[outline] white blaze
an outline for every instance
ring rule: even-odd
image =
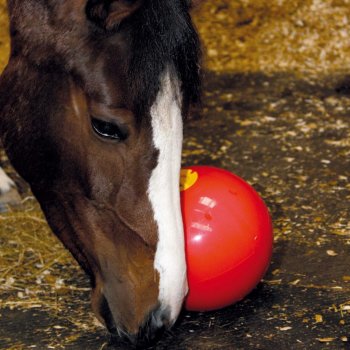
[[[153,171],[150,180],[148,193],[158,227],[158,242],[154,265],[160,276],[159,295],[159,301],[163,308],[169,308],[171,320],[175,321],[180,311],[183,301],[188,289],[187,284],[183,226],[180,203],[179,182],[180,174],[183,132],[180,91],[177,78],[172,78],[168,69],[162,77],[160,90],[151,110],[153,137],[154,145],[159,152],[158,164]]]

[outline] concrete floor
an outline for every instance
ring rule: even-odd
[[[341,73],[330,76],[306,76],[299,78],[290,74],[263,75],[256,74],[217,75],[208,73],[205,77],[203,119],[190,121],[186,127],[185,137],[184,164],[202,164],[219,166],[234,172],[250,182],[266,201],[273,218],[275,234],[275,245],[271,266],[263,282],[243,301],[220,311],[205,313],[184,312],[178,324],[168,332],[153,349],[350,349],[350,214],[349,210],[350,142],[349,114],[350,106],[350,79]],[[76,292],[60,301],[66,308],[62,314],[39,309],[20,310],[0,309],[0,349],[127,349],[123,344],[109,344],[105,330],[87,330],[72,323],[71,319],[90,312],[88,292]],[[77,286],[86,287],[88,283],[81,272],[75,276]]]

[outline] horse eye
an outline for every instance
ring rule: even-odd
[[[115,140],[124,141],[127,137],[127,133],[121,129],[118,125],[112,122],[107,122],[103,120],[95,118],[92,118],[92,121],[91,121],[93,129],[98,135],[104,138]]]

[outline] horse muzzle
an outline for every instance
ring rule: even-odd
[[[147,344],[161,336],[163,332],[174,324],[175,320],[171,320],[171,313],[169,309],[163,307],[158,304],[144,316],[140,315],[136,315],[133,311],[123,311],[119,309],[115,309],[109,306],[116,303],[112,300],[108,300],[105,295],[98,293],[95,288],[93,292],[92,302],[94,310],[98,318],[106,327],[111,335],[114,342],[126,341],[138,346]]]

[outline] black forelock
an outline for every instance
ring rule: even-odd
[[[141,8],[130,18],[129,29],[131,36],[131,54],[127,77],[133,104],[137,116],[141,116],[148,112],[160,88],[160,81],[162,74],[167,66],[173,66],[174,73],[180,81],[183,98],[183,106],[185,113],[191,104],[197,104],[200,99],[200,70],[199,66],[200,54],[200,46],[199,39],[190,17],[187,0],[145,0]]]

